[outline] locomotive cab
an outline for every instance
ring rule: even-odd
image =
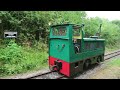
[[[82,29],[83,25],[66,24],[64,24],[62,25],[55,25],[50,27],[50,31],[49,46],[49,66],[50,70],[55,70],[60,72],[61,73],[62,73],[67,76],[70,76],[70,72],[69,68],[71,67],[69,62],[72,62],[70,61],[74,59],[71,58],[71,55],[77,54],[76,55],[81,53],[82,49],[81,50],[82,45],[83,33]]]
[[[81,52],[81,44],[83,37],[83,35],[82,26],[85,26],[83,25],[79,26],[81,25],[75,25],[71,28],[74,28],[72,30],[73,32],[72,36],[74,47],[75,54],[77,54]]]
[[[49,43],[50,41],[49,46],[49,65],[51,70],[55,70],[59,71],[61,70],[63,66],[61,60],[69,60],[68,56],[69,58],[69,52],[68,54],[69,48],[69,29],[68,25],[69,26],[68,24],[63,24],[65,25],[57,25],[51,26],[50,31],[50,38]]]

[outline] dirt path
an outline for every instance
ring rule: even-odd
[[[108,68],[106,67],[97,71],[93,74],[91,76],[90,75],[88,79],[120,79],[120,67],[116,67]]]
[[[120,66],[114,65],[108,65],[112,62],[114,61],[112,60],[116,60],[114,62],[118,61],[119,59],[120,61],[120,55],[117,59],[113,59],[109,62],[105,63],[105,66],[97,71],[93,74],[89,76],[89,79],[120,79]],[[114,63],[113,62],[113,64],[114,64]]]

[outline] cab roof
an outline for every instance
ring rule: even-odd
[[[62,26],[66,26],[70,25],[75,26],[80,26],[82,25],[74,24],[60,24],[56,25],[52,25],[51,27]]]

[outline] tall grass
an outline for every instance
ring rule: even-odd
[[[109,44],[105,45],[105,52],[107,53],[120,49],[120,42],[119,41],[113,45]]]

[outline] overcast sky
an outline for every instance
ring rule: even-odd
[[[105,18],[111,21],[112,20],[114,20],[119,19],[120,21],[120,11],[86,11],[88,17],[96,17],[97,16],[101,18]]]

